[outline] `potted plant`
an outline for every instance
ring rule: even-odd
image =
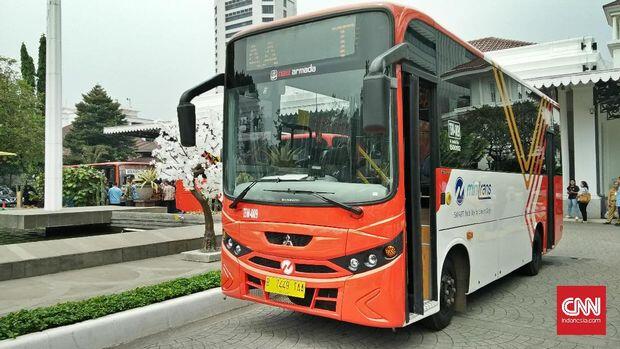
[[[158,178],[157,172],[153,169],[144,169],[146,170],[139,171],[136,175],[134,181],[136,185],[136,190],[138,194],[138,200],[147,201],[152,197],[154,191],[158,191],[158,186],[156,182]]]

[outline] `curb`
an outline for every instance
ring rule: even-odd
[[[15,339],[0,340],[0,349],[32,348],[95,349],[112,347],[128,343],[143,337],[182,326],[189,323],[207,318],[250,305],[252,303],[231,298],[224,299],[219,287],[198,293],[169,300],[162,302],[105,316],[100,318],[20,336]]]

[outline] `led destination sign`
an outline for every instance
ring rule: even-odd
[[[355,53],[357,36],[356,31],[356,16],[343,16],[265,33],[253,36],[247,38],[246,57],[246,67],[248,71],[277,67],[293,65],[301,63],[348,56]]]

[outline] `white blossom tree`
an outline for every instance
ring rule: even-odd
[[[160,123],[161,130],[159,136],[155,141],[157,148],[151,153],[156,160],[153,163],[160,178],[173,181],[182,180],[185,189],[189,190],[201,205],[205,221],[205,227],[203,247],[203,252],[216,251],[219,247],[216,243],[213,216],[209,201],[217,198],[221,194],[222,178],[222,165],[220,158],[222,143],[222,114],[212,112],[208,117],[197,120],[196,132],[196,147],[183,147],[179,141],[179,129],[177,123]]]

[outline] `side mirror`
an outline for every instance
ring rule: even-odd
[[[383,74],[378,74],[365,77],[363,81],[362,102],[362,124],[363,130],[367,133],[385,133],[389,127],[390,99],[390,94],[391,82],[389,77]]]
[[[385,132],[389,126],[390,98],[391,81],[389,77],[384,74],[385,68],[392,64],[406,61],[413,62],[415,57],[413,44],[406,42],[394,46],[376,57],[371,63],[368,70],[368,75],[364,78],[362,96],[362,126],[365,132],[374,132],[376,133]]]
[[[196,116],[195,107],[191,102],[192,99],[199,95],[219,86],[224,86],[225,78],[225,74],[218,74],[212,78],[184,92],[181,97],[177,109],[177,113],[181,142],[182,146],[188,147],[192,147],[196,145]]]
[[[180,138],[181,145],[185,147],[192,147],[196,145],[196,119],[195,106],[190,103],[184,103],[178,105],[177,110],[178,122],[179,126]]]

